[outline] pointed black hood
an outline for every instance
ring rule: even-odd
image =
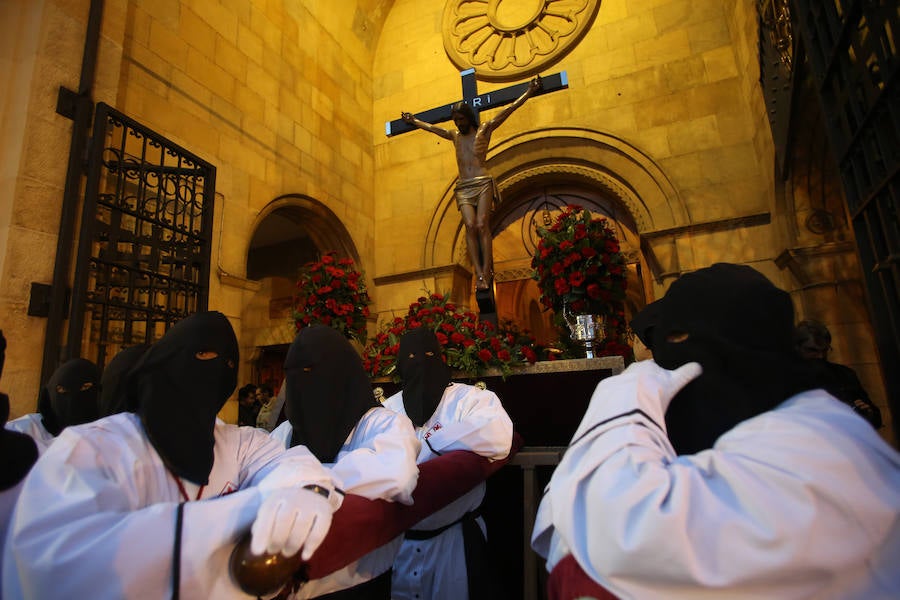
[[[137,413],[152,444],[173,474],[199,485],[206,485],[213,463],[215,417],[237,385],[238,345],[234,331],[228,319],[220,312],[202,312],[187,317],[170,328],[163,337],[148,349],[129,373],[126,384],[128,399],[127,409]]]
[[[347,339],[333,328],[323,325],[311,325],[300,330],[290,347],[285,361],[286,411],[293,429],[291,446],[304,445],[323,463],[333,463],[345,441],[362,416],[369,410],[378,405],[374,398],[372,386],[359,355]]]
[[[749,266],[719,263],[683,276],[672,284],[664,297],[650,305],[635,317],[632,326],[642,341],[647,340],[655,361],[665,369],[674,369],[694,360],[703,366],[703,374],[684,388],[673,398],[665,416],[669,437],[678,454],[692,454],[711,447],[718,437],[741,422],[773,408],[789,397],[809,387],[809,374],[792,350],[794,313],[790,295],[775,286],[763,275]]]
[[[407,415],[416,427],[421,427],[432,415],[436,409],[451,378],[451,371],[444,361],[440,344],[434,332],[430,328],[420,327],[404,333],[399,342],[397,365],[402,385],[402,398]]]
[[[111,361],[107,364],[102,373],[99,399],[99,416],[103,417],[122,412],[126,410],[126,394],[125,385],[126,377],[131,369],[149,348],[149,344],[142,344],[123,349],[113,357]]]
[[[56,436],[67,426],[87,423],[95,420],[99,417],[98,400],[100,373],[98,367],[91,361],[81,358],[76,358],[63,363],[53,374],[41,391],[37,407],[42,417],[43,424],[49,433]]]

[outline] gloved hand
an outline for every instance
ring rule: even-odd
[[[330,526],[334,509],[328,498],[318,492],[298,486],[273,490],[263,495],[263,499],[251,530],[251,552],[258,555],[280,553],[287,557],[293,556],[302,548],[301,558],[305,561],[309,559],[325,538]]]
[[[643,360],[632,364],[620,374],[602,380],[596,388],[587,411],[573,439],[578,440],[588,429],[592,429],[603,422],[620,416],[642,412],[665,431],[665,413],[673,397],[684,387],[703,372],[700,363],[692,362],[670,371],[659,366],[652,360]]]
[[[663,422],[666,411],[674,396],[689,383],[702,374],[702,366],[696,362],[687,363],[674,370],[668,370],[661,367],[651,360],[647,360],[634,364],[630,375],[636,379],[638,405],[653,418]]]

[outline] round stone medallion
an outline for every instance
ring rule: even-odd
[[[566,55],[588,31],[599,8],[600,0],[446,0],[443,18],[443,34],[445,51],[452,62],[461,70],[474,68],[478,79],[488,81],[504,81],[520,79],[540,72]]]

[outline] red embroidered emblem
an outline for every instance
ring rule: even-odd
[[[231,482],[229,480],[223,487],[218,496],[223,496],[228,495],[237,491],[238,491],[238,486]]]
[[[429,439],[433,433],[441,429],[442,429],[442,424],[438,422],[434,424],[424,436],[424,439]]]

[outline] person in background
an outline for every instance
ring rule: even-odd
[[[229,576],[228,559],[238,539],[250,529],[252,553],[311,556],[328,532],[332,514],[340,505],[339,483],[303,445],[287,451],[262,431],[223,423],[215,417],[237,385],[238,343],[228,319],[219,312],[200,312],[175,323],[141,358],[127,376],[127,410],[88,424],[66,427],[26,477],[12,519],[3,563],[2,598],[116,599],[161,598],[247,598]]]
[[[40,390],[38,402],[38,412],[25,415],[7,423],[6,429],[27,434],[35,440],[39,453],[43,453],[66,427],[91,422],[99,417],[98,396],[99,392],[100,374],[98,367],[91,361],[81,358],[76,358],[67,361],[57,368],[48,381]]]
[[[288,352],[284,365],[287,420],[270,434],[285,448],[304,445],[343,482],[342,491],[371,499],[380,499],[410,505],[418,476],[416,460],[420,445],[409,418],[379,406],[375,400],[370,380],[356,351],[347,339],[334,328],[318,324],[302,328],[297,334]],[[390,600],[391,596],[391,567],[402,538],[398,538],[332,574],[307,582],[289,597],[296,598],[341,598]]]
[[[238,390],[238,425],[256,427],[258,415],[261,406],[257,400],[257,387],[252,384],[247,384]]]
[[[584,417],[544,492],[533,531],[532,546],[548,562],[550,597],[564,599],[586,596],[650,599],[756,598],[900,598],[900,455],[848,407],[811,383],[809,368],[794,352],[792,338],[794,315],[790,296],[749,266],[719,263],[681,276],[652,307],[656,314],[645,323],[654,359],[632,363],[623,373],[600,381]]]
[[[283,404],[282,392],[277,396],[273,396],[272,388],[267,385],[261,385],[257,387],[256,398],[256,402],[260,407],[257,417],[256,426],[270,432],[276,427]]]
[[[384,401],[386,407],[410,418],[422,443],[418,458],[419,464],[453,450],[466,450],[494,460],[504,459],[510,452],[513,435],[513,423],[495,393],[473,386],[451,382],[451,371],[444,361],[440,343],[432,330],[422,327],[407,331],[400,339],[397,363],[403,389]],[[482,482],[453,503],[416,524],[406,535],[394,565],[392,599],[399,600],[426,598],[432,600],[460,600],[496,597],[490,575],[486,543],[486,528],[479,511],[487,486]]]
[[[148,348],[150,344],[140,344],[120,350],[104,368],[100,380],[100,389],[98,402],[99,406],[99,418],[125,411],[126,398],[124,384],[128,373]]]
[[[795,326],[794,335],[795,351],[813,367],[818,381],[825,390],[843,402],[850,406],[876,429],[883,427],[881,411],[870,399],[854,370],[847,366],[828,361],[828,353],[831,349],[831,333],[824,324],[815,320],[803,320]]]

